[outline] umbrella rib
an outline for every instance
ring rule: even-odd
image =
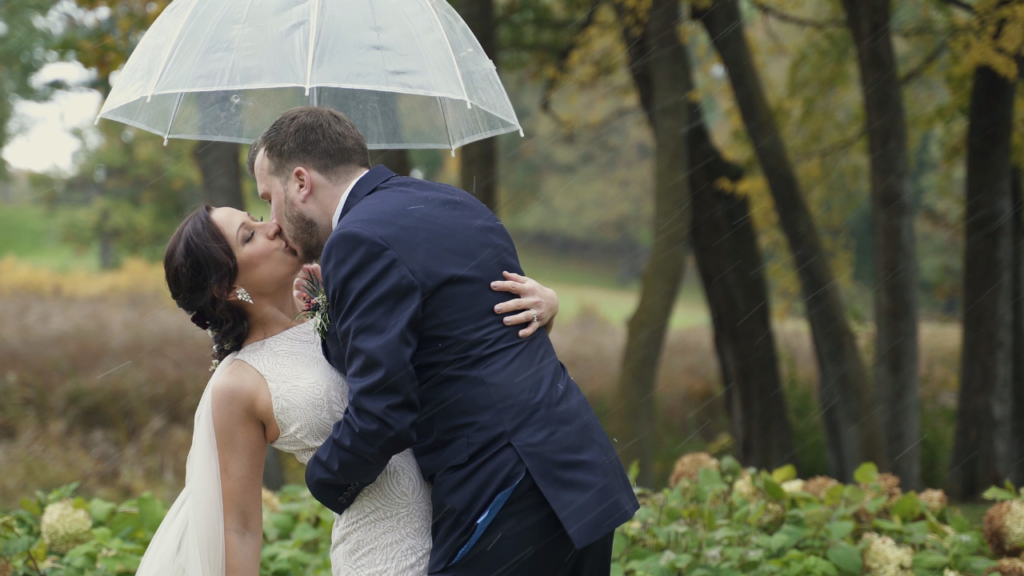
[[[455,155],[455,147],[452,138],[451,133],[443,103],[441,97],[437,97],[437,101],[438,101],[444,123],[448,136],[452,157],[456,156]]]
[[[160,79],[174,49],[177,44],[184,26],[195,7],[198,3],[198,0],[195,0],[183,17],[173,40],[169,46],[165,54],[164,59],[160,67],[149,88],[147,99],[147,103],[151,101],[152,96],[156,86]]]
[[[312,10],[310,36],[308,51],[307,72],[305,87],[305,95],[308,96],[310,94],[311,76],[317,27],[318,15],[320,0],[312,0]]]
[[[451,43],[437,13],[432,4],[432,0],[423,0],[431,11],[434,16],[443,35],[459,81],[464,94],[464,98],[467,105],[467,108],[472,109],[472,105],[468,97],[468,93],[459,67],[452,48]]]
[[[167,146],[170,132],[177,113],[179,109],[181,102],[183,98],[184,92],[179,92],[176,101],[167,129],[164,136],[164,146]]]

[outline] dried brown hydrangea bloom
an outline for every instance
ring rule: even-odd
[[[927,507],[933,514],[937,514],[947,507],[948,503],[948,498],[945,492],[940,489],[926,489],[918,495],[919,501]]]
[[[705,452],[696,452],[683,455],[677,460],[674,466],[669,482],[669,486],[674,488],[682,480],[697,481],[701,469],[709,469],[720,470],[720,463],[716,458]]]
[[[984,518],[983,525],[984,536],[993,553],[997,557],[1019,556],[1024,550],[1024,502],[1017,500],[1008,500],[996,504],[989,509]]]
[[[4,557],[0,557],[0,576],[11,576],[13,573],[13,566],[8,558]]]
[[[1024,561],[1018,558],[1004,558],[999,561],[997,565],[988,569],[985,573],[987,575],[997,574],[1003,576],[1024,576]]]
[[[828,490],[840,484],[837,480],[826,476],[816,476],[806,481],[803,488],[804,492],[808,493],[818,498],[823,500]]]

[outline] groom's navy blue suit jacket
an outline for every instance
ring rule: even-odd
[[[445,185],[400,176],[379,165],[360,178],[344,205],[339,224],[326,244],[321,261],[331,321],[324,348],[331,365],[346,375],[350,389],[347,413],[307,465],[306,480],[311,493],[328,508],[342,514],[364,487],[375,480],[395,454],[412,447],[424,477],[432,483],[433,539],[430,572],[446,567],[471,536],[478,521],[499,493],[510,487],[528,471],[579,549],[631,518],[639,505],[614,449],[589,404],[558,358],[544,329],[527,339],[518,338],[519,327],[504,326],[492,309],[508,297],[488,287],[504,270],[522,273],[513,241],[496,216],[467,192]]]

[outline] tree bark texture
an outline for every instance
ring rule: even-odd
[[[409,176],[413,168],[408,150],[404,149],[389,149],[387,150],[374,150],[370,152],[371,160],[371,165],[383,165],[390,169],[397,174],[403,176]]]
[[[871,201],[875,273],[874,300],[875,327],[874,405],[882,429],[891,471],[900,477],[905,488],[921,489],[920,468],[920,415],[918,388],[918,313],[913,200],[911,191],[906,120],[902,99],[900,77],[892,41],[890,0],[842,0],[857,52],[865,111],[871,170]]]
[[[463,146],[460,150],[460,177],[461,187],[472,194],[494,212],[498,213],[498,155],[497,140],[492,137]],[[477,38],[488,57],[497,65],[497,26],[494,16],[494,0],[460,0],[457,5],[460,14]]]
[[[242,191],[242,170],[239,144],[223,142],[197,141],[194,150],[194,155],[201,174],[204,198],[207,203],[217,207],[229,207],[245,211],[244,197]]]
[[[963,337],[961,361],[962,371],[954,446],[949,481],[950,497],[964,499],[976,496],[992,484],[1001,484],[1008,473],[1008,448],[1011,398],[1013,253],[1011,180],[1010,159],[1015,84],[985,65],[975,70],[969,110],[966,188]]]
[[[751,52],[744,35],[741,14],[736,0],[715,0],[712,7],[694,14],[705,26],[727,70],[742,117],[774,199],[782,229],[787,238],[799,277],[815,348],[820,376],[819,395],[828,442],[830,466],[834,477],[849,482],[856,467],[864,460],[886,467],[885,451],[876,415],[871,406],[870,392],[855,338],[846,317],[839,287],[827,261],[813,217],[802,195],[799,184],[768,102]]]
[[[797,465],[787,408],[780,378],[762,257],[750,215],[748,198],[716,190],[716,183],[721,177],[736,182],[742,177],[742,169],[722,158],[710,139],[697,106],[691,106],[690,142],[691,188],[694,200],[692,234],[695,255],[712,316],[717,350],[738,459],[744,466],[771,469],[788,464]]]
[[[1020,166],[1013,166],[1011,173],[1011,189],[1013,208],[1012,233],[1013,237],[1012,276],[1013,285],[1012,294],[1012,373],[1011,380],[1012,396],[1010,445],[1011,449],[1010,460],[1012,464],[1010,471],[1011,480],[1019,487],[1024,481],[1024,444],[1018,440],[1024,437],[1024,189],[1022,189],[1021,170]]]
[[[628,333],[618,391],[620,407],[617,416],[621,457],[626,464],[638,459],[640,463],[639,485],[654,486],[652,433],[656,424],[656,375],[671,314],[682,282],[686,248],[691,222],[691,201],[687,175],[688,146],[687,137],[689,77],[687,53],[678,36],[677,28],[680,18],[679,4],[674,0],[652,0],[643,33],[649,49],[640,62],[630,62],[643,67],[650,80],[650,118],[656,144],[655,177],[654,241],[643,277],[640,301],[628,324]]]

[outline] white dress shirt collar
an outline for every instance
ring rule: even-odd
[[[337,228],[339,223],[344,206],[348,197],[356,184],[362,176],[366,174],[369,170],[363,170],[350,184],[340,199],[339,203],[334,214],[332,222],[332,231]]]

